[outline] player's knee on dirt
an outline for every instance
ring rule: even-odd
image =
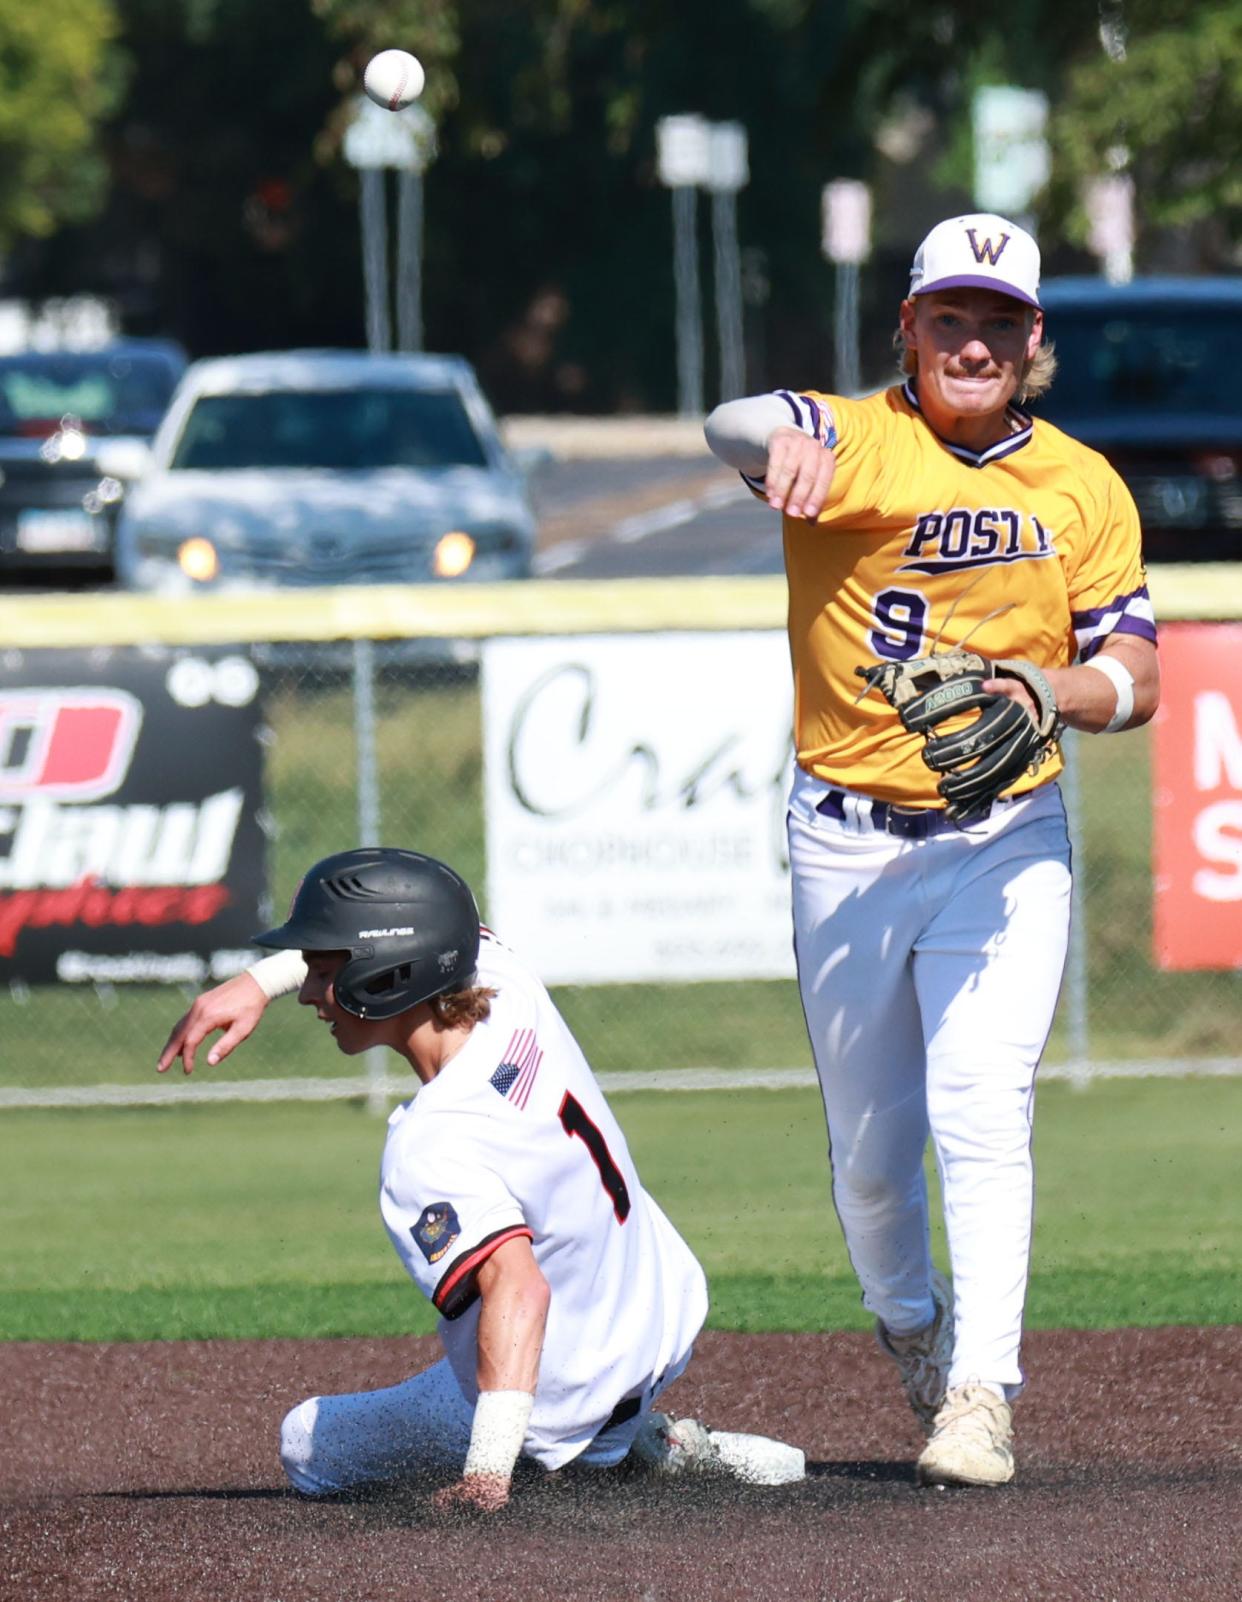
[[[314,1452],[313,1431],[319,1398],[311,1398],[297,1405],[286,1414],[281,1427],[280,1457],[286,1475],[296,1489],[307,1495],[324,1495],[337,1488],[333,1485],[324,1483],[315,1473],[312,1466]]]

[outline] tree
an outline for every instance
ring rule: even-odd
[[[14,251],[7,265],[10,293],[47,294],[86,288],[113,298],[129,331],[174,333],[195,353],[364,341],[357,180],[338,150],[369,54],[392,45],[414,51],[428,68],[423,103],[437,123],[438,154],[426,177],[424,309],[428,346],[469,355],[502,409],[669,409],[675,398],[670,202],[655,172],[656,123],[679,111],[743,122],[750,135],[750,183],[739,198],[741,241],[750,253],[752,384],[823,382],[830,367],[831,274],[819,251],[820,190],[833,177],[865,178],[876,197],[875,248],[862,284],[867,376],[886,369],[892,318],[918,237],[940,216],[971,203],[971,91],[991,82],[1043,89],[1053,106],[1054,174],[1041,219],[1049,273],[1084,265],[1066,230],[1080,230],[1078,180],[1103,170],[1108,150],[1124,143],[1145,216],[1158,224],[1237,214],[1241,0],[1011,1],[1002,14],[973,0],[939,0],[914,11],[904,0],[388,0],[44,0],[0,0],[0,132],[14,125],[25,143],[0,165],[0,245],[13,183],[23,196],[56,194],[61,210],[106,159],[112,178],[105,214]],[[116,9],[120,30],[73,90],[48,88],[33,47]],[[44,108],[98,117],[87,92],[110,82],[118,57],[126,63],[126,88],[88,160],[48,155]],[[1101,43],[1101,17],[1124,15],[1128,50],[1113,60]],[[700,223],[704,296],[713,283],[706,215]],[[42,161],[43,185],[21,178],[23,159]],[[708,395],[716,379],[708,337]]]
[[[743,229],[773,244],[774,307],[813,305],[813,316],[828,315],[814,281],[824,275],[816,244],[820,184],[832,167],[831,146],[854,124],[851,113],[820,117],[824,79],[835,70],[837,43],[858,0],[841,7],[797,0],[595,0],[442,0],[429,6],[406,0],[316,0],[317,11],[350,49],[347,62],[355,78],[370,51],[393,44],[415,51],[429,70],[424,102],[437,118],[439,154],[426,179],[428,336],[438,346],[470,352],[500,405],[530,408],[672,407],[675,381],[670,206],[655,172],[656,122],[667,113],[686,112],[741,120],[750,129],[752,182],[741,198]],[[804,358],[810,344],[802,317],[790,341]],[[712,283],[704,229],[704,285]]]
[[[1106,25],[1101,46],[1079,58],[1069,73],[1067,91],[1054,119],[1055,158],[1062,175],[1073,184],[1111,170],[1126,170],[1133,176],[1139,224],[1179,227],[1205,223],[1223,240],[1236,245],[1242,238],[1242,0],[1220,0],[1210,7],[1197,0],[1131,0],[1125,11],[1113,4],[1111,31]],[[1071,213],[1070,224],[1081,236],[1086,224],[1080,213]]]
[[[96,142],[96,127],[123,88],[122,64],[113,44],[118,27],[111,0],[0,0],[0,248],[6,249],[23,236],[48,236],[60,223],[87,217],[103,198],[108,170]]]
[[[358,344],[362,320],[348,294],[357,284],[356,231],[348,169],[316,159],[315,142],[343,91],[332,79],[338,48],[302,0],[114,0],[119,23],[115,47],[127,66],[126,91],[101,129],[97,150],[111,177],[104,213],[86,225],[62,228],[42,245],[25,245],[8,264],[9,292],[30,296],[91,292],[111,300],[126,332],[176,336],[195,356],[304,343]]]

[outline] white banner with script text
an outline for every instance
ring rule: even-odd
[[[790,905],[784,820],[792,763],[790,666],[783,631],[488,640],[481,656],[488,914],[494,930],[550,983],[662,982],[793,976]]]

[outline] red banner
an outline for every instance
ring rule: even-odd
[[[1155,721],[1155,768],[1153,778],[1155,881],[1154,935],[1155,963],[1163,970],[1242,968],[1242,625],[1210,623],[1165,624],[1159,633],[1163,700]]]

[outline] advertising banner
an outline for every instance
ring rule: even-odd
[[[726,634],[673,634],[488,640],[482,658],[488,913],[495,930],[551,983],[663,982],[792,976],[793,964],[784,817],[792,766],[790,673],[786,635],[769,631]]]
[[[1154,824],[1155,884],[1154,944],[1156,966],[1168,970],[1242,968],[1242,626],[1217,623],[1163,625],[1160,635],[1162,706],[1155,719]]]
[[[265,880],[258,673],[246,655],[127,648],[103,650],[44,650],[6,653],[0,684],[0,979],[34,984],[144,981],[200,983],[239,971],[250,959],[245,946],[260,923]]]

